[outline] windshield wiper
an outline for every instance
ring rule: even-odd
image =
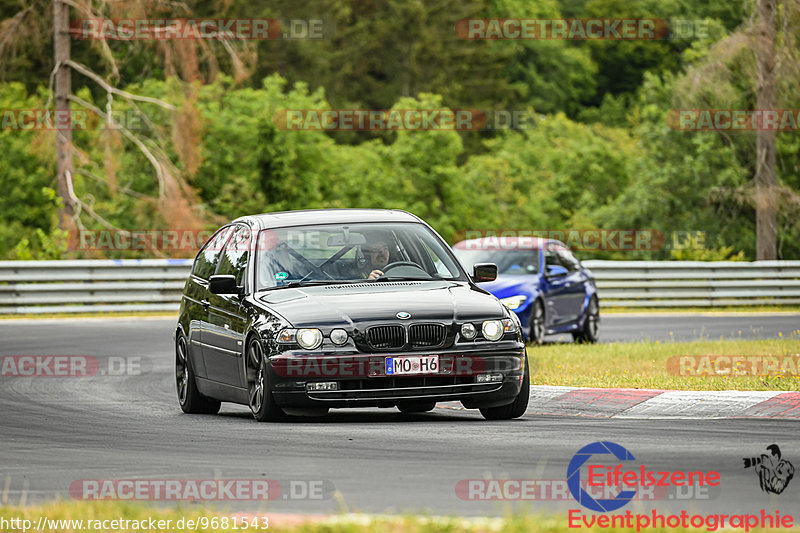
[[[303,281],[297,281],[291,282],[285,285],[265,288],[261,290],[272,290],[288,288],[294,288],[312,286],[346,284],[357,283],[353,281],[341,280],[307,280]]]
[[[433,281],[437,279],[435,278],[428,277],[424,278],[419,277],[387,276],[382,276],[374,280],[369,280],[374,282],[389,281]]]

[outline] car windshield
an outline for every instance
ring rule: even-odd
[[[471,270],[472,266],[477,263],[495,263],[498,267],[498,274],[503,275],[526,275],[537,274],[539,270],[539,250],[474,250],[454,249],[455,254],[465,268]]]
[[[365,224],[338,224],[299,226],[262,230],[257,243],[257,286],[259,290],[292,286],[337,283],[364,282],[375,269],[383,273],[378,280],[466,280],[449,249],[424,225],[415,223],[387,224],[369,223]]]

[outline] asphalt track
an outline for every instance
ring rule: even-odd
[[[140,370],[116,375],[69,378],[0,377],[0,462],[4,496],[10,504],[56,498],[71,499],[69,488],[79,479],[267,479],[280,481],[282,490],[275,500],[226,502],[214,505],[248,511],[310,513],[349,511],[477,515],[501,515],[509,505],[534,510],[562,511],[581,508],[569,495],[541,493],[535,502],[471,501],[456,490],[470,479],[522,479],[540,483],[540,490],[563,486],[569,460],[583,446],[603,439],[626,447],[647,470],[719,471],[722,483],[705,493],[688,495],[673,488],[653,500],[633,502],[625,509],[692,510],[701,513],[775,511],[795,513],[800,502],[800,479],[795,479],[780,496],[763,493],[753,469],[744,469],[742,458],[762,455],[769,444],[779,443],[784,458],[800,466],[800,424],[790,420],[708,420],[606,419],[526,415],[515,421],[487,422],[475,411],[439,408],[425,415],[402,415],[393,409],[337,410],[327,417],[289,424],[255,424],[245,408],[225,404],[219,416],[185,415],[178,409],[173,378],[172,319],[137,318],[40,321],[0,321],[0,355],[92,355],[100,361],[102,370],[114,357],[141,363]],[[688,340],[700,338],[786,338],[800,327],[800,315],[607,315],[601,323],[603,340]],[[322,487],[314,499],[303,496],[303,487]]]

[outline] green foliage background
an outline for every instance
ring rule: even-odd
[[[665,120],[671,108],[755,108],[755,58],[749,42],[752,1],[736,0],[713,6],[699,0],[475,0],[466,2],[453,0],[298,0],[292,4],[208,1],[194,3],[193,16],[317,18],[325,20],[325,39],[252,42],[240,50],[251,59],[247,76],[240,76],[228,53],[212,48],[216,61],[200,61],[194,73],[160,53],[158,44],[109,42],[120,75],[115,84],[132,93],[159,98],[176,106],[174,113],[146,102],[137,105],[146,118],[136,133],[167,156],[187,187],[192,208],[207,229],[243,214],[282,210],[333,207],[405,208],[427,220],[449,241],[465,229],[650,229],[664,232],[705,232],[705,242],[683,242],[689,249],[648,252],[583,252],[582,257],[625,259],[755,259],[754,212],[751,199],[755,152],[755,134],[691,133],[672,130]],[[0,129],[0,259],[92,256],[83,251],[65,251],[58,226],[55,172],[55,132]],[[109,224],[121,228],[175,228],[169,209],[156,209],[158,185],[147,159],[129,140],[99,126],[75,133],[75,193]],[[524,129],[476,132],[353,132],[285,131],[276,126],[272,116],[284,109],[431,109],[525,110],[534,120]],[[560,18],[616,17],[701,20],[703,35],[655,41],[465,41],[455,35],[454,22],[470,17]],[[35,109],[47,106],[51,43],[40,39],[18,45],[6,58],[0,82],[0,109]],[[777,134],[780,184],[779,257],[800,259],[800,133]],[[782,4],[779,52],[795,58],[799,28],[796,2]],[[779,74],[778,107],[800,109],[800,74],[788,67]],[[105,76],[114,77],[96,42],[73,41],[73,57]],[[73,91],[103,110],[108,97],[93,81],[74,75]],[[18,0],[0,5],[0,17],[7,20],[24,7],[49,8],[49,2]],[[114,111],[139,113],[117,97]],[[83,214],[85,227],[101,229],[104,224]]]

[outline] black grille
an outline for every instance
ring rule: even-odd
[[[367,330],[367,338],[370,345],[375,349],[395,349],[402,348],[405,344],[405,332],[403,326],[399,325],[387,325],[385,326],[376,326],[372,327]]]
[[[446,333],[446,329],[443,325],[437,324],[415,324],[410,327],[410,340],[413,347],[435,347],[441,345],[444,341]]]

